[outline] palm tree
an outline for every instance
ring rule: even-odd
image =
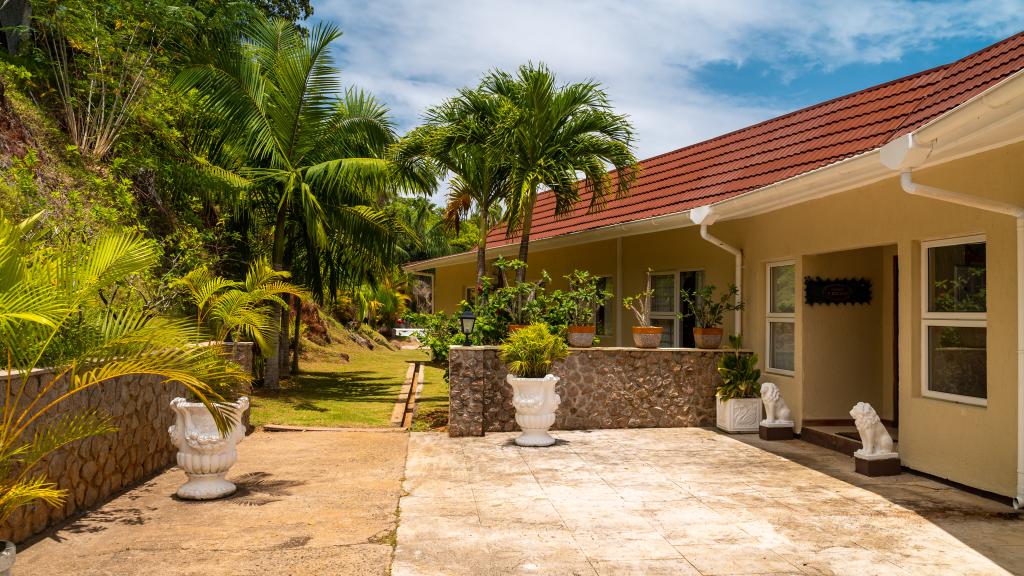
[[[390,249],[399,234],[391,218],[379,205],[399,189],[429,190],[433,184],[432,175],[413,164],[400,167],[386,160],[386,150],[398,138],[384,108],[365,93],[350,90],[339,96],[338,73],[329,50],[331,42],[341,35],[336,26],[325,22],[303,32],[286,20],[253,17],[238,34],[215,38],[193,56],[193,64],[180,72],[175,85],[186,90],[196,90],[205,106],[214,111],[218,124],[208,140],[202,142],[214,164],[209,167],[244,188],[239,200],[242,209],[259,213],[272,225],[273,239],[271,254],[273,269],[284,271],[289,222],[299,231],[310,248],[306,257],[314,259],[306,268],[317,273],[325,267],[320,258],[326,254],[352,249],[362,255]],[[281,343],[287,352],[287,319],[279,305],[274,305],[274,318],[281,331],[269,334],[265,384],[277,388],[283,357]],[[331,246],[337,239],[352,244]]]
[[[146,272],[159,260],[155,244],[135,234],[104,234],[83,250],[49,250],[34,241],[30,231],[36,217],[16,225],[0,216],[0,337],[8,370],[0,419],[0,524],[18,507],[39,500],[58,507],[68,495],[36,468],[47,455],[75,441],[115,431],[108,417],[96,411],[77,411],[66,403],[85,390],[130,375],[151,375],[181,383],[208,408],[222,433],[231,426],[220,404],[228,392],[248,383],[249,376],[240,367],[224,359],[214,347],[194,345],[201,340],[189,322],[154,317],[135,301],[115,294],[135,275]],[[50,370],[41,372],[34,369],[49,365]]]
[[[555,197],[555,215],[565,215],[575,208],[583,193],[588,194],[590,210],[602,208],[612,188],[617,198],[625,195],[636,174],[636,159],[632,150],[632,126],[626,117],[613,112],[607,96],[597,83],[590,81],[557,86],[554,74],[545,66],[531,64],[520,66],[515,77],[503,71],[494,71],[483,79],[481,90],[498,98],[498,126],[494,133],[492,147],[505,153],[511,169],[512,191],[506,203],[507,234],[518,232],[521,238],[518,260],[527,262],[533,211],[540,186],[546,186]],[[526,267],[517,270],[517,281],[525,281]],[[615,170],[614,180],[608,173],[609,165]]]
[[[496,209],[511,192],[511,170],[502,153],[493,146],[493,136],[499,123],[499,101],[497,97],[479,90],[462,89],[457,96],[427,111],[424,126],[414,130],[404,138],[396,148],[398,159],[422,157],[429,159],[451,178],[445,214],[447,223],[457,229],[459,222],[469,217],[476,218],[479,232],[477,255],[477,285],[486,273],[486,250],[488,233],[497,220],[494,216]]]

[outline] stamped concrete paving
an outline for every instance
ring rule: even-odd
[[[241,487],[234,497],[212,502],[187,502],[171,498],[178,486],[186,480],[183,472],[175,468],[128,492],[17,553],[15,576],[50,576],[62,574],[127,576],[240,575],[387,575],[391,556],[393,533],[408,434],[390,432],[314,432],[256,433],[239,445],[240,458],[228,477]]]
[[[490,434],[482,438],[450,438],[437,434],[415,434],[411,436],[393,576],[455,574],[490,575],[507,574],[582,575],[847,574],[861,576],[880,574],[993,574],[1024,573],[1024,523],[1010,507],[911,474],[873,480],[852,474],[850,458],[800,441],[765,443],[753,436],[731,437],[699,428],[557,432],[558,445],[541,449],[518,448],[511,441],[515,434]]]

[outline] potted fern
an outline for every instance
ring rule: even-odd
[[[646,290],[636,295],[623,298],[623,306],[634,313],[637,323],[632,328],[632,333],[635,346],[639,348],[658,348],[661,340],[662,327],[651,326],[650,313],[651,300],[654,291],[650,286],[650,280],[648,277],[648,286]]]
[[[718,361],[717,369],[723,381],[716,389],[716,426],[729,433],[758,433],[761,418],[760,377],[762,372],[757,368],[758,360],[757,354],[741,352],[742,344],[740,336],[730,336],[731,352],[722,354]]]
[[[547,433],[555,419],[555,413],[560,403],[560,396],[554,391],[559,378],[549,373],[552,364],[567,357],[568,347],[563,338],[550,332],[545,324],[532,324],[512,333],[500,349],[500,358],[507,366],[510,372],[507,376],[507,381],[513,388],[513,405],[516,410],[516,421],[523,433],[515,439],[516,445],[538,447],[553,445],[556,440]]]
[[[696,325],[693,331],[696,347],[702,349],[718,349],[721,345],[724,332],[722,328],[725,313],[743,309],[743,303],[735,301],[739,290],[735,285],[730,285],[729,289],[716,298],[715,293],[716,289],[715,285],[707,285],[695,290],[681,290],[681,298],[693,316]],[[679,314],[679,319],[683,318],[685,314]]]
[[[598,309],[613,295],[610,291],[600,288],[600,277],[592,275],[586,271],[575,270],[572,274],[565,276],[569,283],[570,290],[566,295],[566,313],[568,324],[568,339],[570,346],[584,348],[592,347],[596,332],[596,322]]]

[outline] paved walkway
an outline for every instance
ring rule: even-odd
[[[558,445],[541,449],[517,448],[511,441],[515,434],[490,434],[482,438],[450,438],[437,434],[411,435],[393,576],[452,574],[636,575],[757,574],[944,575],[1024,573],[1024,521],[1009,507],[909,474],[886,479],[869,479],[853,474],[850,458],[799,441],[764,443],[751,436],[731,437],[698,428],[557,432]]]
[[[388,572],[408,434],[388,432],[310,432],[256,433],[239,445],[240,458],[228,477],[241,487],[234,497],[211,502],[186,502],[171,497],[186,478],[183,472],[175,468],[128,492],[19,552],[14,570],[17,576],[89,575],[144,576],[326,575],[385,576]]]

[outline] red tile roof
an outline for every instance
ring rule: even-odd
[[[554,200],[549,192],[541,192],[534,211],[531,239],[536,240],[689,210],[757,189],[877,148],[961,104],[1024,67],[1024,31],[955,62],[824,102],[706,141],[640,161],[641,172],[626,198],[608,201],[604,209],[589,214],[586,193],[578,209],[558,219],[554,214]],[[499,246],[517,241],[506,237],[503,228],[495,228],[488,237],[489,246]]]

